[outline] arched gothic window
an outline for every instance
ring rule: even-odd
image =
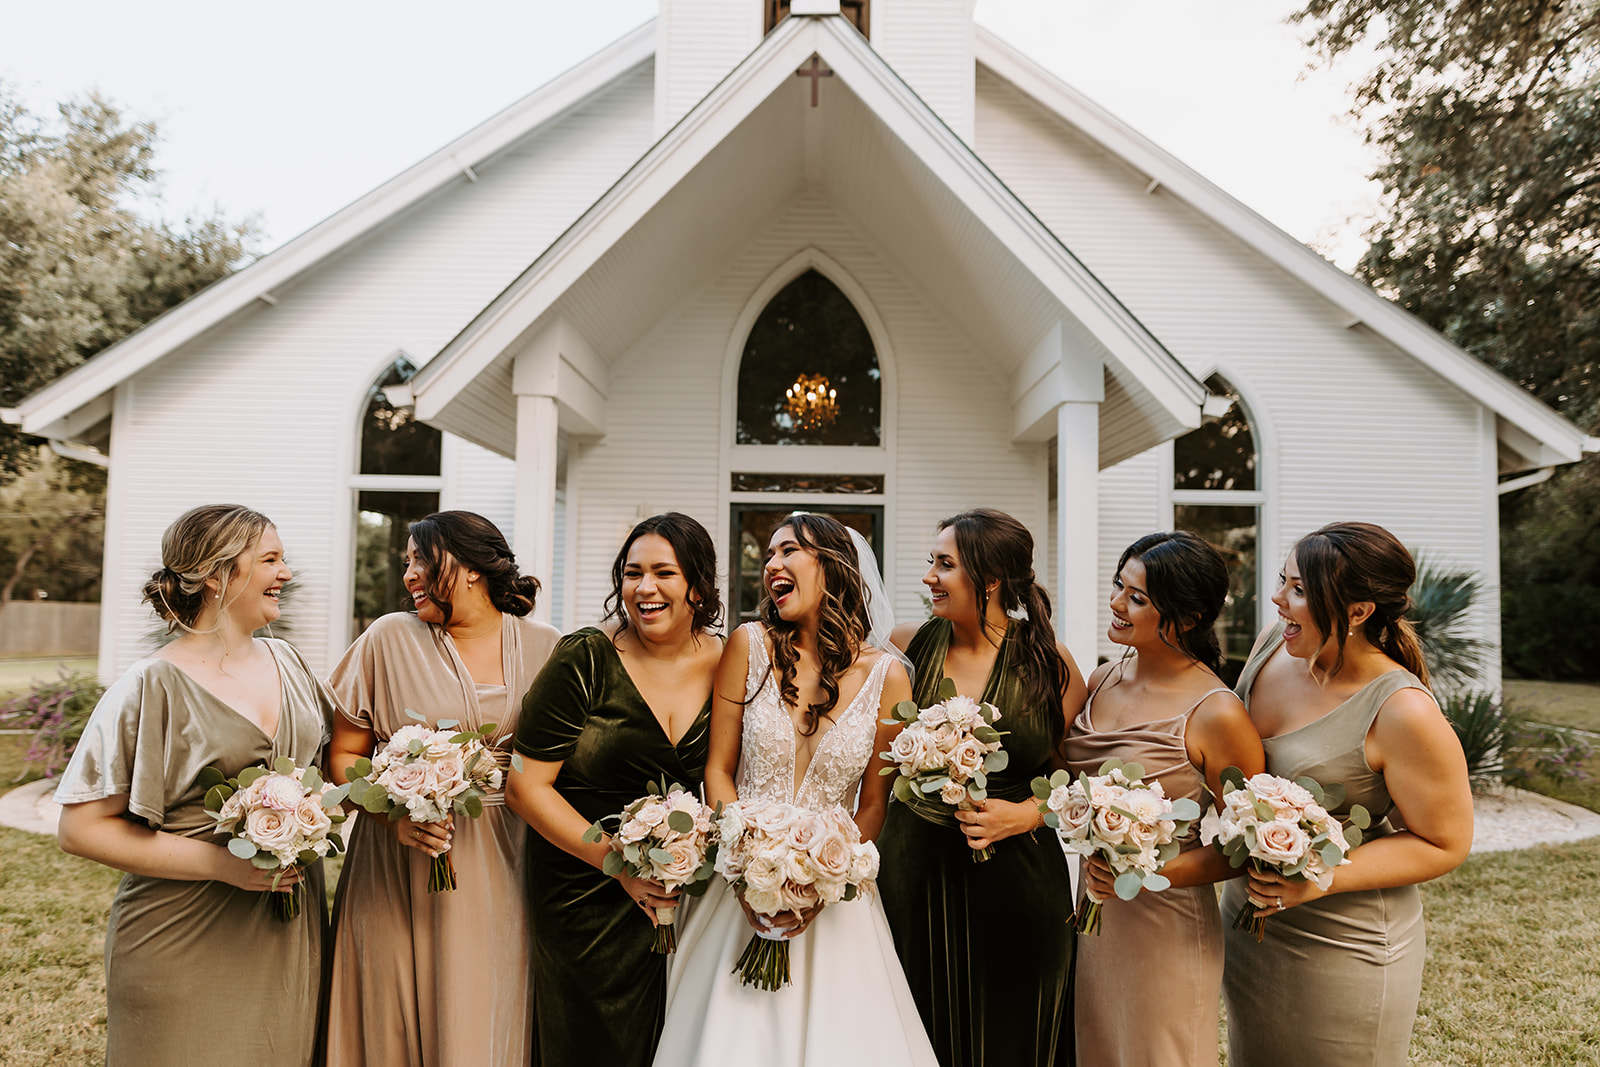
[[[871,335],[863,319],[846,295],[820,272],[810,268],[778,292],[760,314],[747,339],[739,367],[737,402],[736,442],[741,445],[806,445],[877,446],[881,444],[882,377]]]
[[[1212,394],[1230,397],[1234,403],[1223,416],[1177,439],[1173,445],[1173,484],[1174,526],[1202,536],[1219,549],[1227,562],[1230,576],[1230,596],[1218,625],[1223,650],[1234,673],[1241,667],[1260,628],[1258,558],[1263,493],[1260,486],[1257,444],[1249,413],[1233,384],[1215,373],[1205,381]]]
[[[358,472],[352,480],[356,509],[352,636],[358,635],[380,615],[411,606],[402,581],[409,523],[439,509],[442,433],[416,420],[410,408],[394,406],[384,390],[408,382],[418,369],[404,356],[398,356],[370,387],[361,422]]]

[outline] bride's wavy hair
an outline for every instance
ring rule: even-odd
[[[839,701],[839,678],[856,661],[872,627],[855,547],[847,528],[832,517],[797,511],[784,518],[775,529],[790,527],[798,544],[817,558],[824,583],[817,630],[817,653],[822,701],[806,706],[803,736],[814,735],[820,719],[831,714]],[[772,668],[777,670],[780,696],[789,707],[799,703],[795,674],[798,655],[793,643],[799,626],[782,619],[763,582],[764,593],[757,612],[772,640]]]

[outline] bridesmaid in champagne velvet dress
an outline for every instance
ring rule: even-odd
[[[1290,1062],[1311,1067],[1338,1067],[1355,1063],[1394,1067],[1405,1064],[1421,986],[1425,941],[1418,884],[1453,870],[1469,853],[1473,832],[1473,810],[1465,760],[1455,734],[1430,694],[1422,651],[1407,614],[1416,566],[1395,536],[1375,524],[1331,523],[1300,540],[1286,560],[1273,601],[1281,618],[1261,636],[1237,686],[1263,739],[1268,772],[1291,779],[1302,775],[1346,787],[1346,801],[1332,811],[1342,817],[1359,802],[1375,821],[1327,891],[1268,872],[1230,883],[1222,896],[1225,917],[1249,903],[1268,921],[1261,944],[1240,930],[1227,933],[1224,989],[1229,1027],[1229,1061],[1237,1067],[1265,1067]]]
[[[1085,681],[1051,629],[1048,597],[1033,579],[1033,538],[1019,522],[1002,512],[981,508],[941,522],[924,581],[931,595],[933,618],[920,627],[902,627],[894,636],[914,664],[914,698],[923,708],[936,702],[941,677],[950,677],[959,693],[992,703],[1001,711],[1009,767],[988,777],[989,798],[978,811],[947,814],[947,810],[891,803],[879,843],[881,862],[879,885],[897,951],[935,1051],[943,1067],[1023,1067],[1073,1062],[1069,997],[1073,942],[1071,885],[1066,857],[1052,832],[1038,833],[1043,820],[1029,788],[1032,779],[1062,765],[1060,746],[1067,722],[1084,701]],[[993,858],[974,863],[973,851],[992,845]]]
[[[1221,795],[1221,771],[1233,765],[1250,777],[1265,767],[1261,742],[1241,702],[1215,673],[1223,661],[1214,626],[1228,594],[1228,569],[1217,550],[1196,536],[1183,532],[1147,534],[1124,551],[1112,584],[1110,640],[1128,650],[1119,661],[1099,667],[1089,680],[1091,695],[1069,730],[1065,747],[1070,772],[1094,775],[1110,757],[1143,765],[1145,781],[1159,783],[1168,797],[1206,802],[1205,791]],[[1213,883],[1237,875],[1218,851],[1200,844],[1197,823],[1181,843],[1183,850],[1162,869],[1172,886],[1160,892],[1143,891],[1127,902],[1116,897],[1110,868],[1098,856],[1085,863],[1080,899],[1088,892],[1103,901],[1099,933],[1078,938],[1074,1004],[1078,1061],[1097,1067],[1213,1067],[1216,1061],[1218,999],[1223,971],[1223,927]]]
[[[154,655],[135,663],[98,702],[55,794],[63,807],[58,832],[62,848],[127,872],[112,903],[105,947],[107,1007],[106,1062],[111,1067],[196,1067],[222,1059],[307,1067],[315,1060],[326,915],[322,863],[284,873],[260,870],[230,853],[204,805],[205,788],[196,779],[209,766],[233,778],[247,768],[289,757],[302,767],[317,765],[327,738],[333,702],[292,645],[251,635],[279,617],[278,592],[291,577],[277,532],[265,517],[241,506],[217,505],[192,509],[162,536],[162,567],[144,587],[145,599],[179,636]],[[287,922],[277,918],[267,892],[299,885],[301,913]],[[219,982],[227,986],[219,1007]]]
[[[481,817],[434,824],[360,816],[356,819],[335,902],[335,945],[329,1013],[328,1060],[335,1067],[450,1067],[456,1063],[516,1067],[526,1063],[531,1042],[524,874],[527,831],[498,793],[487,796]],[[421,714],[429,726],[450,719],[471,730],[493,722],[492,754],[504,767],[521,697],[559,637],[554,628],[529,618],[539,586],[534,578],[519,574],[504,537],[489,521],[471,512],[440,512],[411,524],[405,581],[417,607],[416,614],[397,612],[379,618],[351,647],[329,680],[341,706],[333,740],[332,773],[342,782],[356,760]],[[457,889],[432,894],[426,889],[433,854],[448,848],[457,877]]]
[[[529,878],[534,976],[534,1048],[531,1062],[538,1067],[648,1067],[665,1019],[667,957],[650,951],[657,909],[674,907],[678,897],[655,882],[600,870],[609,842],[584,843],[582,834],[597,818],[616,813],[663,777],[698,792],[705,769],[713,676],[721,653],[715,548],[705,529],[690,516],[667,512],[635,526],[614,560],[608,626],[582,629],[564,638],[527,695],[515,740],[523,765],[509,777],[509,804],[531,825]]]

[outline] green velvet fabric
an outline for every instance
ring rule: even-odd
[[[667,957],[651,953],[652,928],[647,917],[616,881],[535,834],[530,834],[529,875],[533,981],[535,1067],[648,1067],[664,1022]],[[587,627],[563,638],[525,697],[514,744],[524,758],[563,763],[555,787],[578,812],[591,821],[618,812],[663,777],[696,790],[702,785],[708,745],[710,700],[677,745],[672,744],[627,673],[608,635]]]
[[[1018,1067],[1072,1064],[1070,984],[1073,943],[1070,880],[1066,856],[1050,831],[998,841],[992,859],[976,864],[960,830],[920,817],[903,803],[892,802],[878,844],[881,856],[879,887],[899,957],[935,1051],[943,1067]],[[1049,716],[1061,714],[1058,708],[1024,709],[1019,681],[1009,663],[1011,642],[1007,635],[980,699],[999,707],[1009,767],[988,777],[990,796],[1017,801],[1030,795],[1030,780],[1049,771],[1053,733]],[[915,699],[922,708],[935,704],[952,629],[949,621],[935,618],[920,628],[906,651],[916,670]]]

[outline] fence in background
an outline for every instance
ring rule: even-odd
[[[100,604],[41,601],[12,601],[0,613],[0,656],[55,655],[94,655],[98,650]]]

